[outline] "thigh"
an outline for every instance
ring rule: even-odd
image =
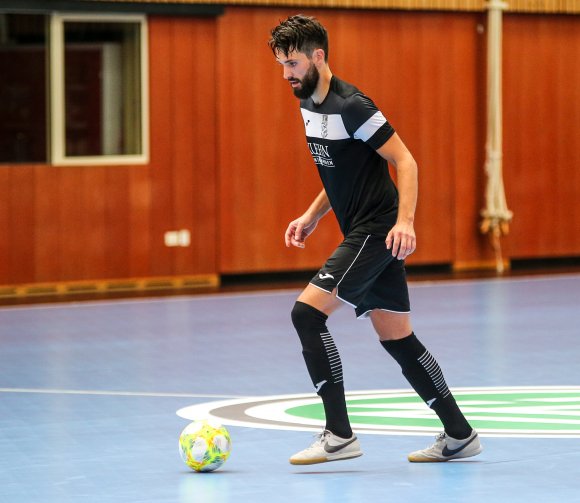
[[[309,283],[304,290],[299,296],[297,300],[317,309],[327,315],[327,316],[331,314],[341,305],[341,301],[336,298],[336,291],[328,292],[320,289]]]

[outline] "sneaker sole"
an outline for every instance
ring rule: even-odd
[[[480,446],[477,450],[470,453],[466,455],[464,453],[460,453],[464,455],[459,455],[453,456],[446,458],[431,458],[419,456],[413,456],[411,453],[408,457],[408,462],[422,463],[445,462],[458,459],[463,459],[475,456],[482,452],[483,448]]]
[[[330,457],[326,457],[307,459],[302,460],[300,459],[289,459],[290,464],[295,465],[305,465],[318,464],[328,462],[337,461],[356,458],[363,455],[362,450],[357,452],[352,452],[348,453],[340,454]]]

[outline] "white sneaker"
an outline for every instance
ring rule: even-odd
[[[439,434],[436,438],[436,442],[430,447],[426,449],[413,452],[407,456],[410,462],[443,462],[456,459],[471,457],[481,453],[483,449],[476,431],[473,429],[471,435],[466,439],[457,440],[444,433]]]
[[[314,443],[306,449],[297,453],[290,458],[290,463],[296,465],[303,465],[321,463],[358,457],[363,454],[360,448],[360,444],[357,438],[354,434],[349,438],[342,438],[335,435],[328,430],[324,430],[321,434],[318,435]]]

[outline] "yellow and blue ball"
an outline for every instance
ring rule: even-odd
[[[229,433],[225,427],[220,424],[206,420],[201,420],[190,423],[182,432],[179,439],[179,449],[182,460],[192,469],[197,472],[211,472],[223,465],[230,455],[232,445]]]

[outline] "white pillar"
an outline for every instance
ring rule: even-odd
[[[483,219],[481,226],[481,231],[490,235],[492,245],[496,255],[496,268],[498,272],[503,272],[504,266],[501,250],[500,236],[509,233],[509,222],[512,217],[512,212],[508,209],[504,190],[502,170],[502,28],[502,19],[503,11],[508,5],[500,0],[489,0],[487,4],[488,14],[487,45],[487,131],[485,168],[487,175],[486,200],[486,208],[481,212]]]

